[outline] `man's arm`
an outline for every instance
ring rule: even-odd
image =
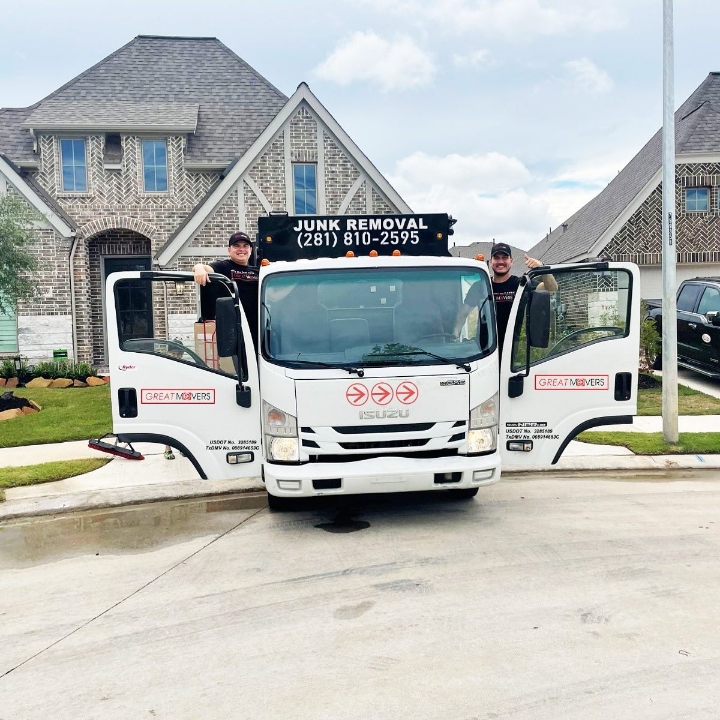
[[[551,292],[557,291],[558,287],[557,283],[553,276],[549,274],[540,276],[540,284],[538,285],[538,289],[542,289]],[[538,259],[532,258],[525,254],[524,257],[525,263],[528,268],[533,269],[542,266],[543,263]]]
[[[216,271],[209,265],[201,263],[197,263],[193,268],[194,280],[198,283],[203,286],[209,281],[208,274]]]

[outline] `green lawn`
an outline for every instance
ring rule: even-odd
[[[678,409],[679,415],[720,415],[720,399],[705,394],[682,385],[678,385]],[[656,388],[648,389],[641,389],[638,394],[638,416],[656,416],[661,415],[662,401],[662,386]]]
[[[13,391],[17,397],[24,397],[34,400],[44,409],[40,412],[0,423],[0,448],[78,440],[86,440],[100,436],[112,430],[110,399],[110,387],[106,385],[97,387],[59,389],[37,388],[19,388]]]
[[[699,454],[713,454],[720,453],[720,433],[680,433],[678,444],[665,443],[662,433],[626,432],[611,432],[593,431],[581,433],[576,439],[582,442],[594,444],[624,446],[636,454],[641,455]]]

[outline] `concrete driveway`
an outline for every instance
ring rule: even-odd
[[[361,719],[610,718],[717,718],[720,701],[720,512],[720,474],[710,471],[624,480],[548,477],[507,481],[481,491],[477,500],[461,502],[432,498],[379,501],[335,522],[332,508],[271,515],[259,499],[212,502],[173,503],[0,526],[0,713],[2,720],[133,718]]]

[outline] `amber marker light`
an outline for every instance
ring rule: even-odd
[[[272,243],[273,241],[273,240],[272,236],[266,236],[265,240],[267,244],[268,243]]]
[[[261,262],[261,266],[263,266],[264,267],[269,265],[270,263],[271,262],[267,259],[263,259]]]
[[[355,257],[355,253],[352,251],[347,251],[345,256],[349,258]]]
[[[436,239],[440,240],[443,239],[443,234],[441,233],[436,233]]]
[[[396,257],[401,255],[401,254],[400,250],[396,249],[392,251],[392,256],[396,256]]]
[[[378,254],[377,250],[372,250],[369,252],[369,256],[372,257],[377,257],[378,255]]]
[[[484,255],[482,254],[477,254],[475,258],[478,261],[484,261]]]

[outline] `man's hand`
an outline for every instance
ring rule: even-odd
[[[208,275],[209,271],[213,268],[208,269],[206,265],[200,263],[195,265],[193,269],[194,277],[195,282],[196,282],[202,286],[205,286],[207,282],[210,282]]]
[[[533,269],[539,267],[543,265],[542,261],[530,257],[526,254],[524,254],[524,260],[526,265],[529,269]]]

